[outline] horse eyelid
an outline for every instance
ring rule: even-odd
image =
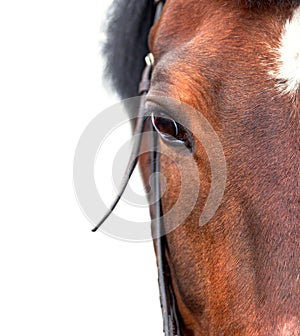
[[[182,125],[166,114],[164,113],[153,113],[152,111],[151,116],[151,122],[155,130],[160,136],[162,140],[172,145],[183,145],[187,147],[192,153],[193,149],[193,142],[192,137],[189,131]],[[176,136],[168,135],[168,134],[161,131],[159,129],[155,122],[155,118],[160,118],[173,122],[174,127],[176,130]],[[176,137],[180,135],[180,130],[182,131],[185,136],[185,140],[184,138],[178,138]]]

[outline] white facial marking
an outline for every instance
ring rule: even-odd
[[[280,43],[280,47],[277,50],[279,54],[278,64],[278,68],[275,75],[278,80],[285,81],[284,87],[281,89],[286,93],[294,94],[298,88],[300,84],[300,6],[296,9],[295,9],[291,19],[287,21],[283,30]]]
[[[278,329],[280,330],[278,334],[275,335],[278,336],[299,336],[300,331],[299,322],[298,320],[298,324],[296,319],[295,319],[293,319],[287,323],[284,323],[283,327]]]

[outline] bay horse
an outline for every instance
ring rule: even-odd
[[[137,96],[144,65],[144,57],[151,51],[154,59],[150,89],[146,97],[169,97],[192,107],[207,119],[220,139],[226,160],[226,186],[220,207],[204,226],[199,226],[199,221],[209,190],[211,175],[208,159],[201,145],[195,140],[190,154],[195,160],[202,186],[194,208],[184,222],[166,235],[166,254],[180,328],[176,334],[202,336],[251,336],[300,335],[300,243],[299,173],[300,41],[300,0],[166,0],[160,17],[153,26],[157,0],[116,0],[113,5],[108,24],[108,37],[104,50],[107,60],[107,69],[116,90],[122,98]],[[167,211],[178,198],[178,172],[168,157],[161,156],[160,169],[166,178],[168,186],[161,200],[162,211]],[[174,139],[184,136],[185,129],[174,133],[175,120],[165,120],[165,126],[156,118],[159,139],[171,154],[184,162],[174,146],[163,139],[168,131]],[[151,172],[149,156],[145,154],[141,159],[142,174],[146,184]],[[193,139],[197,117],[186,112],[184,116],[190,126],[189,136]],[[153,99],[152,109],[162,110],[161,104]],[[172,116],[172,111],[166,111],[167,115]],[[146,146],[147,137],[141,145]]]

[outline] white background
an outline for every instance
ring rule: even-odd
[[[0,170],[1,223],[0,246],[0,334],[4,336],[28,335],[32,336],[101,335],[162,335],[162,325],[158,291],[155,260],[152,243],[127,243],[112,239],[100,232],[90,233],[90,224],[79,208],[74,192],[72,178],[73,157],[77,142],[85,126],[100,112],[117,100],[105,87],[105,82],[101,81],[102,63],[99,53],[99,42],[103,37],[101,26],[109,0],[72,1],[68,0],[39,1],[28,0],[24,1],[2,1],[0,7],[0,114]]]

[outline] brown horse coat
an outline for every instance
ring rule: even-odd
[[[256,336],[278,335],[300,335],[300,250],[299,233],[300,229],[299,184],[299,128],[300,36],[294,34],[300,31],[300,10],[298,1],[167,0],[161,18],[151,30],[149,40],[149,47],[155,58],[154,71],[149,95],[171,97],[188,104],[201,113],[213,127],[222,144],[227,166],[227,179],[224,197],[220,206],[211,220],[205,226],[199,227],[199,218],[207,197],[211,180],[209,161],[201,143],[195,142],[194,158],[198,168],[201,191],[194,209],[185,221],[167,236],[169,251],[168,256],[172,271],[172,278],[185,335],[246,335]],[[180,190],[178,171],[170,158],[184,162],[183,158],[171,148],[167,149],[169,156],[162,158],[161,169],[169,184],[163,199],[163,207],[165,212],[173,206],[178,197]],[[117,82],[121,75],[117,74],[114,79],[118,89],[125,98],[135,90]],[[142,165],[145,181],[149,176],[149,167],[145,156]],[[197,117],[186,115],[192,133],[197,121]],[[151,9],[143,22],[151,22]],[[128,70],[135,62],[129,57]],[[142,43],[140,50],[148,49]],[[126,74],[122,78],[126,84]],[[159,106],[154,97],[154,105]]]

